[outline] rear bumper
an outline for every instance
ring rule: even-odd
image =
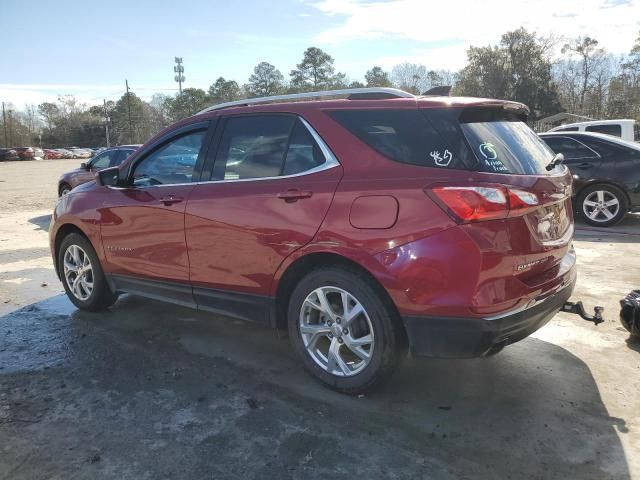
[[[546,324],[561,308],[571,295],[576,281],[574,276],[570,284],[536,304],[526,309],[489,318],[474,318],[432,317],[402,316],[412,352],[417,355],[446,358],[468,358],[485,356],[497,351],[503,347],[525,338]]]

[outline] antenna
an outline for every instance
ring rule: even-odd
[[[179,93],[182,94],[182,84],[186,79],[184,75],[184,66],[182,65],[183,61],[182,57],[175,57],[175,61],[176,65],[174,66],[174,70],[175,74],[174,79],[179,85]]]

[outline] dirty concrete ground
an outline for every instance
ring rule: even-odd
[[[632,288],[640,288],[640,217],[631,216],[613,230],[601,231],[579,226],[576,243],[581,274],[574,297],[589,305],[603,304],[608,321],[599,327],[560,313],[543,330],[492,358],[460,361],[409,359],[383,388],[362,398],[339,395],[321,387],[305,374],[284,340],[262,327],[126,295],[108,313],[90,314],[76,310],[62,294],[48,256],[46,231],[58,174],[77,165],[79,161],[0,163],[0,263],[0,479],[116,479],[378,478],[640,479],[640,349],[619,326],[617,300]]]

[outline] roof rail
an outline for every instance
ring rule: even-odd
[[[377,87],[369,87],[367,88],[355,88],[312,92],[252,98],[218,104],[206,108],[197,113],[198,114],[214,111],[236,106],[244,106],[269,103],[281,101],[307,100],[320,97],[347,96],[351,99],[363,99],[380,98],[416,98],[413,94],[395,88]]]

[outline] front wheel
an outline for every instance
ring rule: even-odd
[[[59,190],[59,197],[61,197],[67,195],[71,190],[72,189],[71,186],[65,183],[64,183],[60,185]]]
[[[581,217],[586,223],[593,226],[608,227],[616,224],[626,215],[628,208],[628,203],[625,194],[618,188],[612,185],[602,184],[598,184],[586,188],[581,192],[578,198],[578,210]]]
[[[400,321],[392,306],[387,304],[368,278],[359,272],[339,267],[325,267],[313,271],[303,278],[293,292],[289,303],[288,314],[288,329],[293,346],[306,369],[324,384],[340,392],[354,394],[367,390],[390,374],[403,350]]]
[[[71,233],[62,240],[58,255],[58,267],[67,296],[78,308],[89,311],[98,311],[106,309],[117,301],[117,295],[111,292],[108,285],[96,253],[89,241],[83,236],[76,233]]]

